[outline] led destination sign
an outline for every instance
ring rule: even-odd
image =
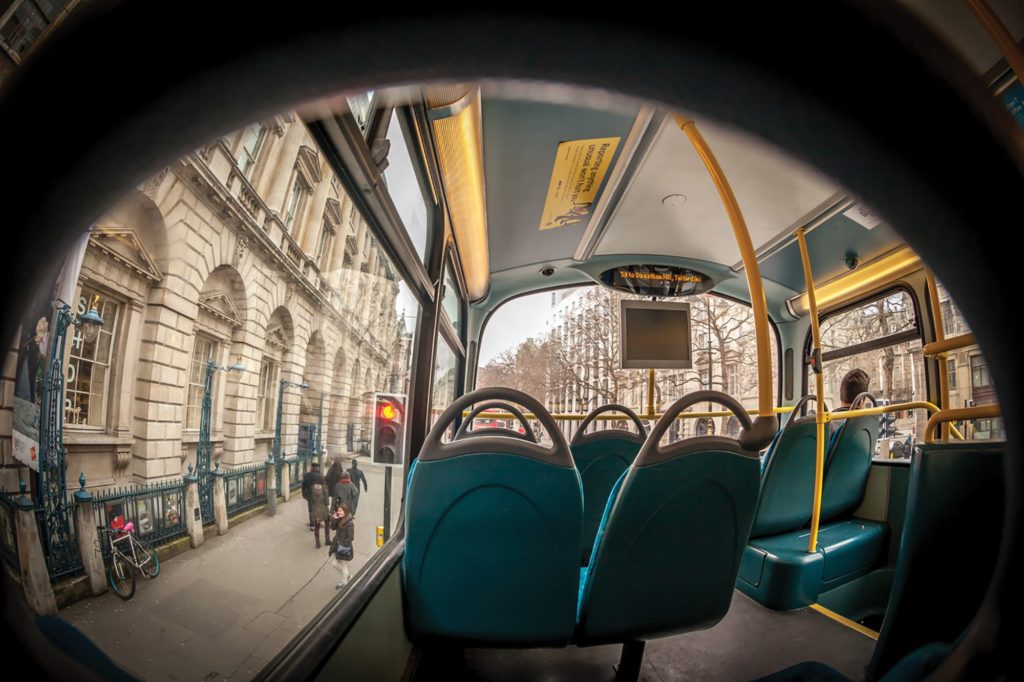
[[[644,296],[673,297],[692,295],[706,292],[714,286],[714,281],[708,276],[702,273],[681,267],[657,265],[631,265],[614,268],[601,273],[601,281],[605,285],[618,290]]]

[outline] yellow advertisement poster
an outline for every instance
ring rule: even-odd
[[[539,229],[546,230],[583,222],[589,218],[597,193],[601,186],[621,138],[613,137],[561,142],[558,148],[540,224]]]

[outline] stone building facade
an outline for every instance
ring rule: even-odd
[[[187,155],[131,193],[93,225],[79,279],[78,309],[84,310],[97,295],[104,323],[97,341],[85,344],[77,334],[69,334],[66,373],[64,441],[68,449],[69,481],[84,472],[91,487],[180,477],[195,456],[207,359],[226,367],[240,360],[244,372],[217,372],[213,383],[212,456],[226,468],[265,460],[272,448],[281,380],[310,385],[308,389],[286,387],[282,394],[282,449],[287,455],[296,452],[301,437],[311,439],[322,414],[323,440],[329,455],[357,452],[368,438],[370,395],[375,391],[406,392],[412,326],[396,307],[401,285],[396,271],[302,122],[290,114],[254,124]],[[11,457],[10,416],[18,348],[14,343],[3,367],[2,485],[10,490],[29,473]]]

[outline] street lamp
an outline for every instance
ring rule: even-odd
[[[49,354],[39,425],[39,439],[40,455],[38,481],[44,519],[47,558],[51,576],[77,564],[77,549],[70,530],[70,509],[66,503],[66,450],[63,443],[64,399],[64,380],[63,359],[65,354],[67,331],[70,326],[81,327],[83,340],[90,343],[96,340],[103,321],[98,312],[99,296],[95,295],[86,313],[79,315],[72,313],[70,305],[60,299],[54,302],[57,313],[54,328],[50,339]]]
[[[207,363],[204,381],[204,390],[201,414],[199,441],[197,445],[196,460],[196,475],[201,480],[200,491],[200,497],[204,518],[212,518],[212,498],[208,478],[210,471],[210,462],[212,449],[211,436],[211,422],[213,378],[217,371],[233,371],[241,373],[246,370],[241,361],[241,355],[231,366],[222,366],[211,358]]]
[[[279,466],[283,458],[281,452],[281,437],[283,404],[283,394],[286,387],[293,387],[303,389],[309,389],[309,384],[305,382],[297,383],[289,381],[281,378],[279,386],[279,394],[277,403],[275,433],[272,451],[272,458]]]

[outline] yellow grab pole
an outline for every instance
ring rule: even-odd
[[[935,340],[940,343],[945,341],[944,322],[939,299],[936,280],[930,270],[926,270],[926,281],[929,293],[929,299],[935,332]],[[941,410],[949,409],[949,388],[948,361],[944,352],[935,356],[939,371],[939,405]],[[949,437],[949,426],[948,422],[942,422],[941,437],[943,441],[947,441]]]
[[[692,143],[705,165],[719,193],[731,223],[743,261],[751,299],[757,345],[759,398],[758,417],[774,417],[772,390],[770,332],[766,301],[757,257],[748,230],[737,202],[725,175],[708,145],[693,122],[676,114],[673,118]]]
[[[655,381],[655,370],[653,369],[649,369],[647,390],[647,414],[643,416],[654,419],[655,409],[654,405]]]
[[[814,494],[808,552],[812,553],[816,551],[817,540],[819,529],[823,484],[825,435],[824,430],[826,419],[824,408],[824,386],[822,370],[820,365],[821,351],[820,332],[813,277],[806,242],[804,229],[800,228],[795,232],[799,245],[807,291],[812,335],[812,357],[815,364],[813,368],[816,381],[816,461]]]
[[[941,411],[936,413],[931,416],[926,426],[925,433],[925,442],[929,443],[933,442],[933,434],[935,426],[942,422],[952,420],[969,420],[989,418],[993,418],[1001,416],[1001,410],[999,405],[994,404],[967,408],[960,408]]]
[[[1001,51],[1020,82],[1024,84],[1024,53],[1005,26],[984,0],[965,0],[965,4],[972,10],[980,22],[989,33]]]

